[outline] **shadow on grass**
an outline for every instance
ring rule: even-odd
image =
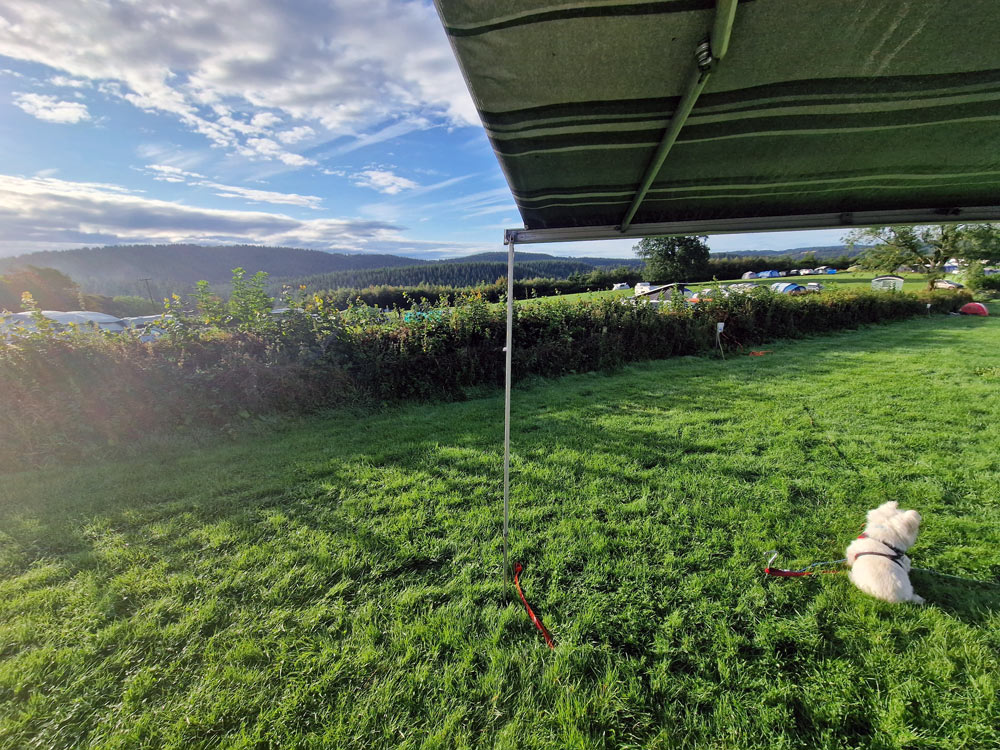
[[[1000,611],[1000,582],[981,581],[970,578],[964,578],[923,570],[913,570],[910,576],[915,590],[926,599],[927,603],[936,606],[963,621],[972,624],[982,623]]]
[[[626,382],[599,375],[579,375],[518,390],[514,398],[513,447],[516,462],[513,493],[516,498],[529,488],[536,507],[540,498],[553,498],[547,507],[537,507],[529,520],[536,528],[560,518],[568,477],[579,483],[593,480],[640,490],[649,483],[649,474],[683,461],[709,460],[733,447],[719,444],[715,429],[739,427],[740,416],[722,419],[717,414],[737,402],[761,409],[746,398],[754,383],[792,376],[806,383],[844,368],[844,354],[901,350],[917,355],[955,345],[955,332],[971,326],[996,325],[995,319],[935,317],[778,343],[774,353],[763,358],[731,357],[727,362],[695,357],[632,364],[631,373],[663,375],[663,391],[648,377]],[[276,507],[306,526],[334,530],[360,549],[399,561],[389,569],[414,572],[442,570],[440,550],[428,557],[364,526],[365,514],[350,520],[336,512],[345,495],[363,496],[371,488],[351,470],[357,464],[408,472],[449,471],[448,490],[466,499],[450,510],[457,513],[484,505],[494,509],[500,495],[502,400],[497,396],[479,401],[427,406],[444,418],[409,427],[395,440],[393,423],[423,407],[405,405],[343,424],[336,415],[315,418],[308,433],[296,424],[249,443],[224,446],[227,461],[238,467],[271,443],[280,445],[269,482],[251,488],[236,470],[226,491],[202,504],[184,503],[184,511],[206,522],[232,521],[244,527],[258,524],[261,512]],[[35,513],[16,503],[0,508],[0,518],[30,516],[30,524],[16,523],[8,531],[31,560],[78,551],[86,542],[77,534],[53,533],[75,515],[117,516],[146,506],[153,517],[172,514],[171,502],[156,492],[139,501],[134,492],[109,489],[96,506],[93,496],[79,502],[73,494],[43,500]],[[748,463],[719,465],[720,475],[734,482],[753,484],[774,474],[804,471],[814,455],[828,449],[815,430],[801,430],[801,467],[771,466],[761,456],[769,447],[764,443],[739,445]],[[644,419],[645,404],[652,402],[657,409],[688,409],[692,421],[668,433],[652,434]],[[609,458],[598,468],[574,463],[572,455],[552,456],[553,449],[563,445]],[[131,460],[130,478],[161,475],[169,452],[156,461]],[[806,423],[800,407],[813,397],[803,392],[800,403],[764,406]],[[338,485],[322,502],[299,502],[324,480]],[[814,508],[823,501],[809,488],[791,488],[792,497]],[[576,502],[581,512],[604,526],[604,509]],[[496,480],[496,499],[482,498],[483,475]],[[609,427],[608,417],[634,415],[629,425]],[[441,455],[442,446],[475,450],[476,454]],[[498,544],[496,537],[485,540],[489,556]],[[370,431],[358,431],[356,421],[370,421]],[[696,500],[696,486],[678,493]],[[834,465],[837,456],[821,453],[821,460]],[[580,409],[581,396],[594,402]]]

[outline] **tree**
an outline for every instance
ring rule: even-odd
[[[61,310],[78,309],[79,287],[70,277],[55,269],[46,267],[29,266],[12,270],[0,278],[0,309],[18,310],[23,292],[29,292],[40,309]]]
[[[952,258],[968,261],[1000,257],[1000,226],[989,224],[947,224],[949,225],[871,227],[856,230],[847,236],[848,247],[853,248],[856,243],[875,241],[875,245],[862,255],[859,264],[864,268],[877,271],[892,272],[901,266],[907,266],[926,276],[929,289],[933,287],[935,281],[945,276],[944,267]]]
[[[701,280],[709,277],[709,247],[704,243],[705,237],[692,236],[645,237],[632,248],[639,257],[645,260],[648,279],[660,283],[666,283]]]

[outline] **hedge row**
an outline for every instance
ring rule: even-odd
[[[340,313],[322,305],[307,305],[262,332],[199,328],[190,321],[182,322],[156,343],[145,344],[132,337],[81,333],[70,336],[33,336],[0,345],[0,470],[11,470],[55,456],[79,456],[125,449],[146,436],[196,428],[235,429],[241,422],[259,415],[301,413],[344,404],[410,399],[459,399],[470,386],[499,386],[503,379],[504,308],[474,296],[449,309],[408,316],[385,316],[368,307]],[[935,313],[951,312],[970,298],[962,292],[902,293],[836,293],[790,297],[761,290],[692,306],[661,309],[629,300],[519,305],[515,319],[513,360],[516,379],[615,368],[628,362],[702,352],[714,347],[716,322],[725,321],[725,347],[752,347],[773,339],[801,336],[925,314],[928,302]]]

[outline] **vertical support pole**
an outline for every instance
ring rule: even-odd
[[[508,550],[509,510],[510,443],[511,404],[512,364],[512,334],[514,295],[514,241],[510,238],[508,246],[507,291],[506,342],[505,349],[505,406],[504,439],[504,469],[503,528],[502,532],[503,548],[504,590],[508,588],[508,573],[509,569]]]

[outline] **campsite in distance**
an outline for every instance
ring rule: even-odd
[[[0,12],[0,749],[320,749],[984,750],[1000,748],[1000,209],[1000,19],[995,0],[931,2],[401,0],[85,3],[9,0]]]

